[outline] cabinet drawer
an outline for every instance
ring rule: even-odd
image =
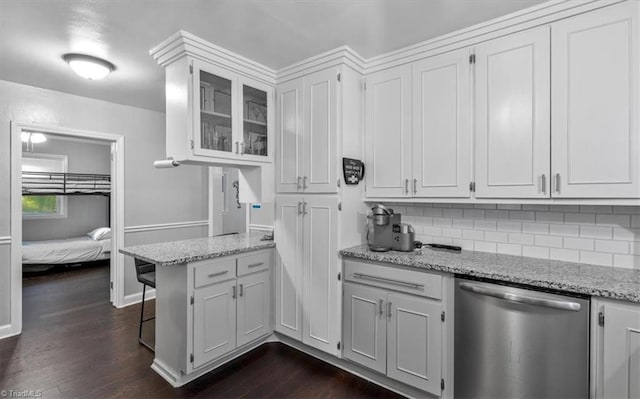
[[[201,261],[194,263],[194,287],[196,288],[208,285],[214,283],[231,279],[236,277],[236,257],[227,258]]]
[[[438,299],[442,299],[442,277],[437,274],[394,268],[394,267],[371,263],[349,260],[344,260],[344,266],[345,280],[368,285],[375,286],[416,295]]]
[[[260,271],[269,269],[271,263],[272,255],[272,250],[266,251],[261,251],[238,257],[238,264],[237,275],[240,276]]]

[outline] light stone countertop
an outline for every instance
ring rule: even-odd
[[[386,252],[372,252],[366,244],[345,249],[339,252],[344,257],[357,258],[362,260],[383,262],[399,265],[455,274],[490,279],[594,296],[628,301],[640,303],[640,270],[619,268],[507,255],[468,251],[455,252],[424,247],[420,250],[409,252],[390,251]]]
[[[274,240],[263,240],[266,232],[251,232],[221,236],[184,240],[127,247],[119,250],[121,253],[161,266],[166,266],[231,255],[275,247]]]

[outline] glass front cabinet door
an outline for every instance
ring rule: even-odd
[[[207,63],[193,60],[194,114],[193,150],[195,155],[209,157],[218,157],[230,159],[265,162],[271,161],[272,147],[270,138],[271,130],[273,89],[269,86]]]

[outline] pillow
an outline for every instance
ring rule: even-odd
[[[87,234],[90,238],[97,241],[101,240],[110,239],[111,237],[111,229],[108,227],[100,227],[95,229],[88,233]]]

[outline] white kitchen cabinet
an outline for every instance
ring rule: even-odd
[[[276,277],[276,331],[299,340],[308,345],[332,354],[339,353],[337,346],[340,336],[340,313],[338,269],[337,226],[338,198],[331,196],[280,196],[276,197],[276,207],[275,236],[277,248]]]
[[[278,159],[276,175],[277,191],[283,193],[336,193],[338,187],[337,154],[338,127],[337,123],[339,90],[338,76],[342,73],[340,68],[328,68],[278,85],[277,93],[278,101]]]
[[[348,259],[344,261],[345,284],[344,289],[343,316],[344,345],[343,354],[345,358],[386,375],[391,378],[438,396],[442,395],[443,371],[442,358],[443,354],[444,304],[442,299],[443,279],[440,275],[402,269],[396,269],[391,266]]]
[[[412,142],[411,127],[412,76],[411,65],[404,65],[369,74],[366,78],[365,105],[365,162],[367,169],[365,174],[366,196],[371,197],[411,197],[410,182],[412,178],[411,165],[411,150]]]
[[[569,18],[551,25],[552,73],[552,171],[554,182],[552,196],[559,198],[640,198],[640,127],[639,122],[640,62],[639,2],[628,1],[623,3]]]
[[[354,361],[380,373],[385,373],[387,366],[387,314],[384,307],[387,295],[386,290],[361,285],[345,283],[344,287],[343,316],[344,342],[343,357]]]
[[[236,348],[236,280],[227,281],[196,289],[194,293],[193,316],[193,367],[197,368],[227,353]]]
[[[469,186],[471,179],[472,156],[471,151],[472,130],[471,109],[471,72],[468,49],[462,49],[416,62],[412,64],[413,72],[412,87],[413,85],[412,167],[411,194],[415,197],[470,197]]]
[[[549,198],[550,131],[550,27],[544,26],[479,44],[475,47],[476,77],[475,114],[476,153],[475,164],[477,198]]]
[[[270,315],[271,295],[269,270],[237,278],[237,293],[238,297],[237,308],[237,346],[241,346],[269,333],[270,331]]]
[[[598,314],[603,316],[603,323],[595,329],[598,342],[596,351],[598,358],[596,362],[596,367],[598,378],[596,384],[596,398],[626,398],[630,399],[640,397],[640,305],[635,303],[598,299],[596,303]],[[594,323],[598,322],[597,318]]]

